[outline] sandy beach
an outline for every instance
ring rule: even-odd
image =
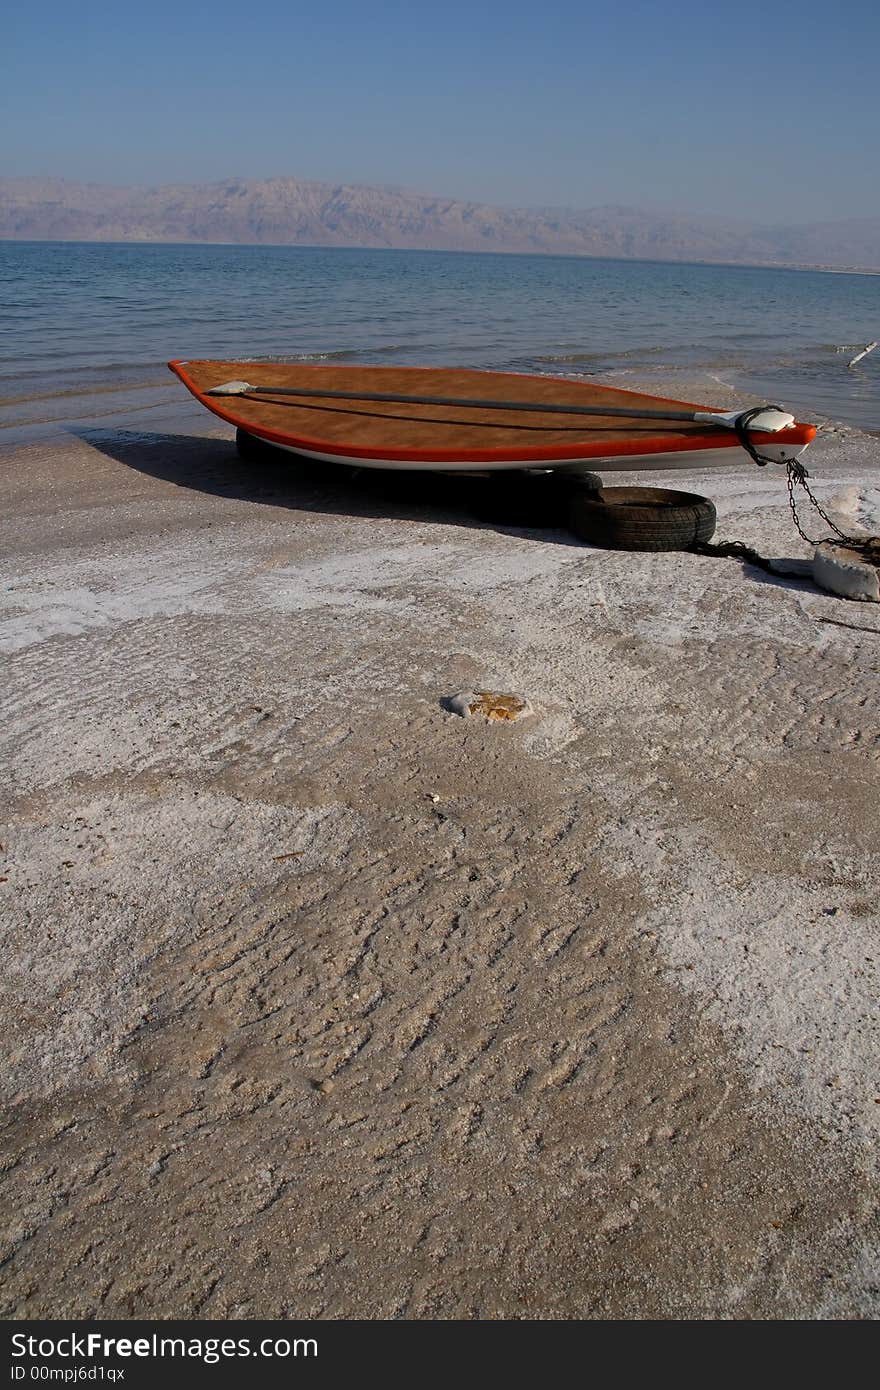
[[[36,438],[0,455],[3,829],[1,834],[4,1225],[0,1312],[15,1318],[873,1318],[880,1312],[877,1173],[880,611],[723,559],[597,551],[564,532],[515,527],[476,508],[467,482],[387,481],[237,460],[228,428],[185,401],[175,422]],[[608,479],[659,482],[709,495],[719,508],[718,540],[740,539],[774,557],[806,557],[788,512],[784,477],[745,460],[737,469]],[[829,423],[807,455],[817,493],[844,521],[880,528],[880,438]],[[463,720],[443,707],[458,690],[522,691],[536,712],[517,724]],[[680,379],[616,383],[687,395]]]

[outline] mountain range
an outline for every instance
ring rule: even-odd
[[[301,245],[539,253],[880,271],[880,217],[784,226],[667,213],[628,207],[512,209],[389,187],[332,184],[286,177],[263,180],[227,179],[216,183],[121,187],[44,178],[0,178],[0,239]]]

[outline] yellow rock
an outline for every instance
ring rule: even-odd
[[[532,706],[526,698],[518,694],[486,691],[464,692],[452,698],[449,702],[449,709],[465,717],[480,715],[491,721],[514,721],[533,713]]]

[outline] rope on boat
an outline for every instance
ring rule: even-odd
[[[751,439],[749,432],[749,426],[756,417],[764,412],[768,407],[763,406],[750,409],[740,413],[734,421],[734,428],[738,439],[741,445],[758,466],[763,467],[776,460],[760,454]],[[771,407],[777,409],[782,407]]]

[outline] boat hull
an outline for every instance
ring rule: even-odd
[[[604,458],[591,455],[553,462],[479,459],[448,461],[437,460],[403,461],[393,458],[361,457],[323,452],[263,438],[262,442],[280,451],[331,464],[388,470],[460,472],[465,473],[493,471],[546,471],[562,472],[583,468],[598,472],[664,471],[669,470],[739,466],[751,460],[739,446],[702,450],[698,454],[692,451],[672,451],[664,453],[615,455]],[[772,461],[782,464],[796,457],[808,446],[761,445],[761,453]]]

